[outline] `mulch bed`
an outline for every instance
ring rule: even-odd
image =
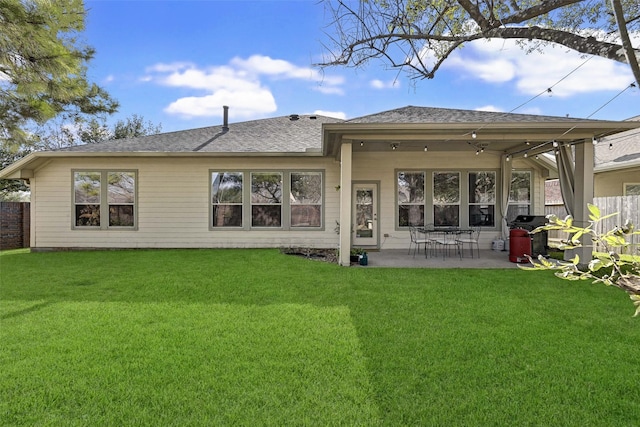
[[[285,254],[303,257],[308,259],[332,263],[338,263],[338,257],[337,259],[338,252],[336,249],[318,248],[293,247],[291,248],[282,248],[281,252]]]

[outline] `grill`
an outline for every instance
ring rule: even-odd
[[[529,215],[518,215],[510,225],[510,229],[520,228],[529,231],[531,231],[546,224],[547,220],[545,216]],[[532,240],[531,245],[531,254],[534,258],[540,255],[546,256],[548,253],[548,232],[544,230],[531,235]]]

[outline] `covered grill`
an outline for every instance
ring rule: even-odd
[[[523,229],[530,232],[535,229],[546,224],[547,220],[545,216],[531,215],[518,215],[510,225],[510,229]],[[539,255],[547,256],[548,252],[548,232],[546,230],[531,234],[531,251],[530,255],[535,258]]]

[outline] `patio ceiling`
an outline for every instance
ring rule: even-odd
[[[602,137],[640,127],[639,122],[568,120],[560,122],[523,123],[519,122],[485,123],[423,123],[399,124],[377,123],[343,123],[325,124],[323,128],[323,150],[325,155],[339,156],[341,144],[346,141],[353,142],[353,152],[393,151],[392,145],[396,146],[396,151],[423,151],[426,145],[430,151],[474,152],[481,148],[488,151],[510,154],[517,154],[527,152],[532,155],[551,151],[554,147],[553,141],[562,144],[571,144]]]

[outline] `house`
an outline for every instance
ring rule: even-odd
[[[34,153],[0,171],[0,178],[26,179],[31,186],[31,250],[57,250],[71,248],[117,248],[336,247],[340,249],[340,264],[349,265],[349,248],[407,248],[410,225],[481,226],[482,246],[489,248],[494,237],[507,233],[507,221],[519,214],[544,214],[544,183],[551,170],[541,154],[563,145],[573,145],[576,156],[575,216],[587,218],[586,203],[592,196],[593,137],[603,137],[640,126],[638,122],[602,121],[543,116],[409,106],[344,121],[323,116],[294,115],[233,123],[228,121],[229,109],[224,107],[222,125]]]
[[[640,129],[634,129],[600,139],[595,146],[594,187],[595,197],[640,195]],[[640,121],[640,115],[629,120]]]

